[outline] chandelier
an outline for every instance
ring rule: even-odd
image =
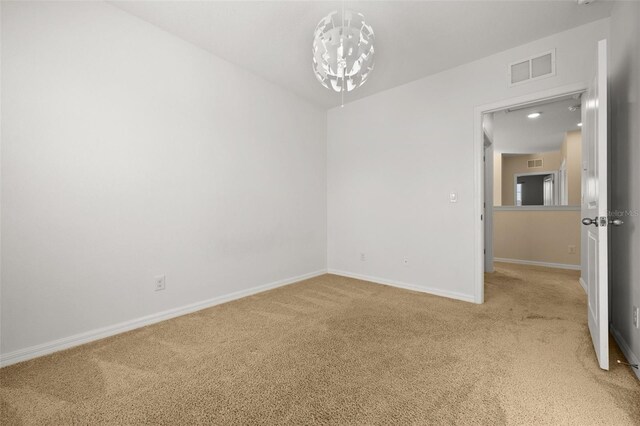
[[[341,15],[336,11],[332,12],[321,20],[314,31],[313,50],[313,70],[319,82],[325,87],[339,93],[349,92],[359,87],[365,83],[374,66],[374,35],[372,27],[366,23],[362,14],[349,10],[343,10]]]

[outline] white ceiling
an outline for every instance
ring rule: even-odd
[[[376,37],[376,64],[368,82],[362,87],[346,96],[345,102],[361,98],[542,37],[609,16],[611,2],[598,2],[582,7],[572,0],[563,1],[430,1],[416,2],[394,1],[345,1],[346,7],[361,11],[373,27]],[[315,78],[311,69],[311,55],[312,33],[320,19],[330,12],[341,8],[341,2],[329,1],[302,2],[296,1],[117,1],[109,3],[244,68],[325,108],[339,106],[340,96],[321,86]]]
[[[495,151],[505,153],[534,153],[560,150],[566,132],[580,129],[577,125],[581,120],[581,109],[571,112],[568,107],[581,104],[580,100],[572,99],[566,99],[559,101],[525,108],[509,112],[502,111],[494,113],[493,120],[493,139]],[[541,116],[535,119],[531,119],[526,116],[533,112],[542,112]]]

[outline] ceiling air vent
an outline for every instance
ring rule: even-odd
[[[512,86],[552,76],[556,74],[556,61],[555,48],[553,50],[511,63],[508,70],[509,85]]]
[[[543,160],[541,159],[534,159],[530,160],[527,160],[527,167],[530,168],[538,168],[543,166]]]

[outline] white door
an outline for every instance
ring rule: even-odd
[[[548,175],[550,176],[545,177],[543,181],[543,205],[548,206],[554,205],[554,193],[553,188],[554,184],[553,175]]]
[[[607,47],[606,39],[598,42],[597,74],[589,86],[583,105],[583,137],[586,151],[584,176],[585,180],[583,206],[583,225],[587,227],[587,249],[585,279],[587,287],[588,305],[588,325],[599,364],[602,369],[609,370],[608,323],[608,242],[607,233],[608,229],[607,182]]]

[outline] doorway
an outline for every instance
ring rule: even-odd
[[[482,221],[487,211],[493,216],[493,207],[486,208],[484,187],[488,186],[484,176],[491,180],[483,159],[486,149],[483,141],[486,130],[483,118],[503,109],[528,108],[535,104],[543,104],[562,97],[584,93],[581,108],[585,131],[582,147],[580,206],[582,215],[580,236],[581,254],[581,283],[587,296],[587,313],[589,330],[600,368],[609,370],[608,339],[608,280],[608,233],[610,226],[621,226],[624,222],[609,216],[608,203],[608,84],[607,40],[599,40],[597,47],[595,75],[587,85],[580,87],[555,89],[542,94],[526,96],[510,102],[505,101],[476,108],[475,124],[478,131],[475,137],[474,153],[477,161],[476,171],[476,227],[475,242],[477,250],[475,265],[477,274],[475,302],[484,303],[484,266],[488,260],[485,256],[485,227],[494,227],[493,218],[489,224]],[[530,111],[526,118],[536,119],[542,114],[538,111]],[[503,197],[509,197],[510,191],[500,191]],[[535,165],[541,159],[527,159]],[[567,194],[567,190],[563,188],[558,192]],[[565,175],[561,166],[558,174]],[[532,206],[531,208],[544,208],[548,206]],[[514,206],[515,210],[523,207]],[[570,204],[570,194],[567,198]]]
[[[507,211],[519,208],[515,205],[517,197],[517,180],[513,182],[513,186],[502,185],[502,177],[505,173],[496,172],[502,165],[497,163],[511,156],[519,156],[515,162],[507,160],[505,166],[518,163],[525,164],[524,170],[516,173],[533,173],[532,175],[544,173],[547,181],[548,204],[552,204],[557,210],[574,211],[579,215],[580,201],[572,205],[567,196],[566,200],[562,194],[567,192],[565,174],[560,154],[556,156],[559,163],[552,163],[546,160],[546,164],[556,164],[550,171],[544,168],[545,158],[530,152],[523,146],[508,152],[499,152],[494,141],[495,136],[496,114],[508,110],[513,114],[533,114],[544,105],[562,102],[578,104],[582,95],[587,89],[586,84],[576,84],[477,107],[475,111],[475,121],[478,131],[475,137],[474,152],[476,160],[476,197],[475,201],[476,221],[476,234],[475,238],[476,252],[476,280],[475,303],[484,303],[484,272],[492,272],[495,257],[494,224],[494,216],[496,212],[493,207],[496,199]],[[528,206],[532,211],[545,209],[544,200],[542,206]],[[575,255],[581,252],[579,242],[575,244]],[[579,120],[574,123],[575,130],[580,131]],[[544,177],[541,190],[544,195]],[[527,170],[528,165],[536,171]]]
[[[485,271],[492,272],[496,262],[542,266],[562,269],[581,270],[581,234],[582,152],[581,122],[582,93],[576,93],[497,110],[483,114],[484,130],[490,129],[485,146],[485,157],[492,156],[492,162],[485,165],[485,187],[491,186],[493,191],[485,191]]]

